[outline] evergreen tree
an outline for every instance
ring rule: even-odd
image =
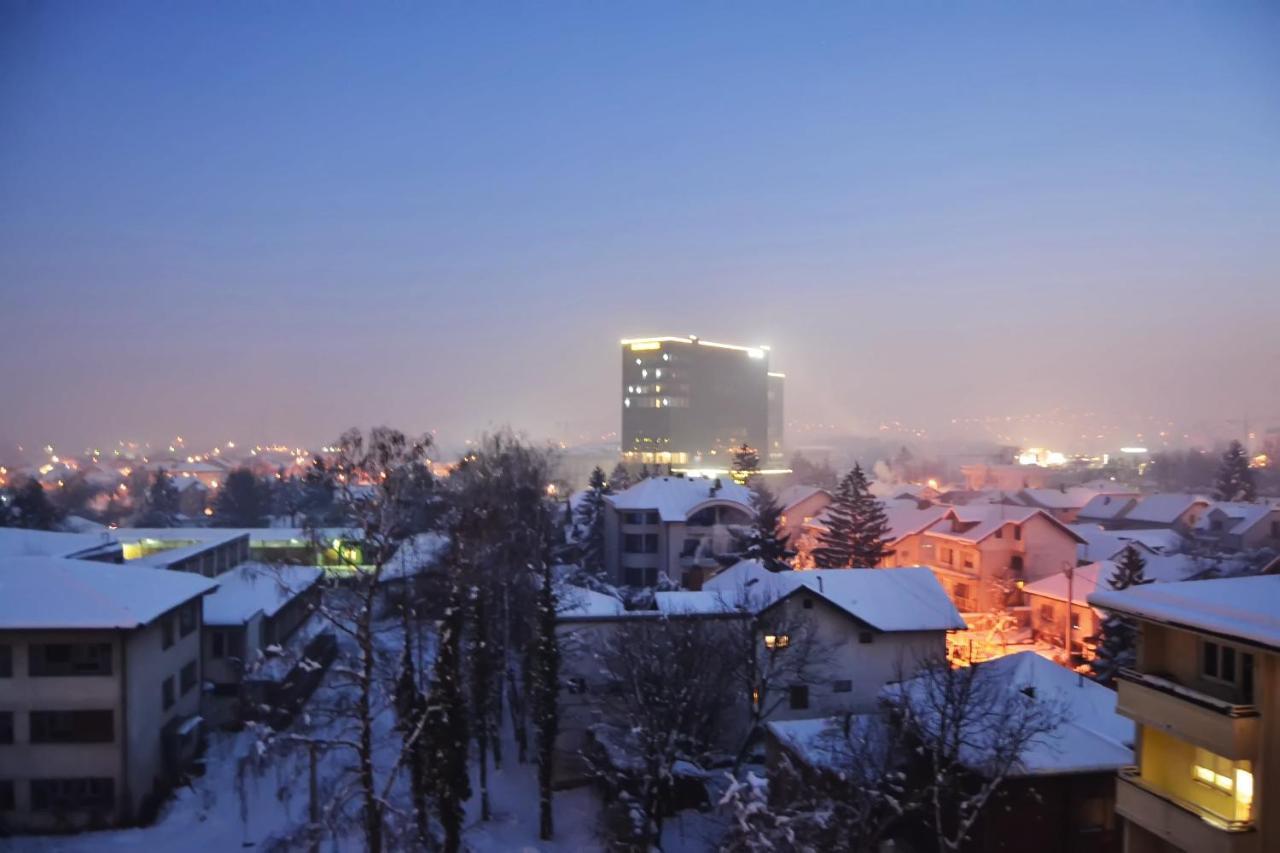
[[[581,562],[583,570],[588,574],[598,577],[604,574],[604,524],[605,520],[604,503],[604,495],[609,493],[610,488],[602,468],[596,466],[591,475],[587,491],[581,500],[574,519],[577,530],[577,538],[581,551]]]
[[[419,843],[424,845],[429,842],[427,792],[426,705],[426,699],[419,687],[412,649],[412,632],[406,606],[404,613],[404,638],[400,666],[400,675],[395,687],[395,707],[397,715],[397,726],[403,738],[406,771],[409,778],[414,821]]]
[[[540,826],[540,839],[550,840],[553,835],[552,781],[554,749],[559,729],[559,715],[558,700],[561,660],[556,629],[558,604],[549,562],[543,561],[537,609],[537,644],[535,648],[532,697],[538,769]]]
[[[842,479],[834,497],[826,512],[826,530],[821,534],[813,555],[817,568],[876,567],[886,554],[886,539],[889,529],[888,521],[882,504],[870,492],[869,483],[859,464],[855,464],[854,468]]]
[[[170,527],[175,525],[179,511],[179,492],[171,477],[163,466],[156,471],[146,495],[143,511],[138,520],[138,527]]]
[[[759,560],[768,570],[776,572],[790,570],[789,560],[796,555],[788,546],[789,535],[781,532],[782,507],[761,478],[757,478],[752,487],[751,502],[754,512],[754,517],[750,528],[741,541],[743,559]]]
[[[464,803],[471,795],[468,767],[468,746],[469,740],[466,699],[464,694],[461,651],[465,609],[460,580],[455,576],[451,581],[451,589],[443,618],[440,622],[437,654],[433,670],[432,688],[427,707],[428,772],[437,814],[445,832],[444,853],[457,853],[460,849],[462,824],[465,817]]]
[[[231,472],[219,490],[215,500],[212,525],[216,527],[262,527],[266,525],[270,501],[269,487],[259,481],[249,469],[242,467]]]
[[[758,452],[744,442],[732,451],[731,476],[737,484],[744,484],[759,471],[760,463]]]
[[[336,487],[332,471],[328,469],[324,460],[320,456],[315,456],[311,465],[304,475],[302,481],[303,498],[302,508],[308,523],[313,526],[319,526],[329,521],[333,514],[334,498]]]
[[[490,585],[472,587],[472,603],[473,613],[469,657],[471,668],[470,677],[472,725],[478,756],[478,776],[481,800],[481,821],[490,820],[488,780],[489,748],[495,736],[494,711],[495,677],[500,668],[494,656],[497,643],[489,641],[492,629],[491,610],[488,599]]]
[[[1106,613],[1101,626],[1101,638],[1092,667],[1094,679],[1107,684],[1111,683],[1120,669],[1134,665],[1136,652],[1136,627],[1131,619],[1115,613]],[[1108,582],[1111,590],[1121,590],[1153,582],[1145,576],[1145,561],[1135,547],[1130,545],[1123,552]]]
[[[632,485],[630,472],[622,462],[618,462],[613,469],[609,477],[609,487],[611,492],[615,493],[624,491]]]
[[[1221,501],[1235,501],[1254,502],[1257,496],[1256,485],[1245,448],[1239,441],[1233,440],[1224,454],[1218,469],[1215,485],[1216,490],[1215,497]]]
[[[61,514],[49,500],[40,482],[34,479],[27,479],[21,486],[10,490],[8,497],[8,511],[4,513],[6,526],[40,530],[54,530],[61,521]]]

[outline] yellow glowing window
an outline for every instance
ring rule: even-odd
[[[1235,769],[1232,761],[1201,748],[1196,748],[1194,761],[1192,769],[1193,778],[1199,782],[1217,789],[1227,794],[1231,794],[1235,791],[1234,783]]]
[[[766,647],[770,649],[779,649],[786,648],[789,644],[789,635],[783,634],[781,635],[765,635],[764,639]]]

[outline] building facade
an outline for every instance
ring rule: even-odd
[[[1175,852],[1258,853],[1280,849],[1280,779],[1270,778],[1280,772],[1280,575],[1161,584],[1097,593],[1090,597],[1092,605],[1135,619],[1140,633],[1135,668],[1121,671],[1118,683],[1118,711],[1137,723],[1136,767],[1120,772],[1117,782],[1117,810],[1125,819],[1125,850],[1131,853]]]
[[[717,343],[690,336],[622,340],[621,401],[621,445],[624,458],[630,462],[671,466],[675,468],[728,470],[733,449],[745,443],[759,452],[762,464],[783,457],[782,439],[784,374],[769,371],[769,347],[748,347]]]

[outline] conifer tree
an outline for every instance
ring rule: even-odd
[[[262,482],[245,466],[230,472],[215,498],[212,527],[259,527],[266,526],[270,502],[269,486]]]
[[[559,715],[558,700],[560,669],[560,653],[556,628],[557,601],[550,564],[543,560],[537,610],[537,644],[535,649],[532,696],[538,769],[540,828],[540,839],[549,840],[553,837],[552,778],[555,742],[559,731]]]
[[[490,609],[488,602],[489,584],[471,588],[473,613],[469,654],[470,666],[471,709],[474,722],[472,727],[478,752],[478,777],[481,801],[481,821],[490,820],[488,777],[489,748],[495,736],[494,709],[495,678],[500,666],[494,655],[496,644],[489,641],[491,629]]]
[[[142,527],[169,527],[174,525],[179,511],[179,493],[171,477],[163,466],[156,471],[146,495],[144,508],[136,523]]]
[[[759,560],[768,570],[776,572],[792,569],[789,560],[795,556],[795,551],[788,547],[789,535],[781,532],[782,507],[760,477],[752,485],[751,503],[755,514],[751,526],[741,541],[743,559]]]
[[[610,488],[602,468],[596,467],[592,472],[587,490],[580,503],[574,520],[578,533],[578,540],[581,550],[581,562],[583,570],[589,575],[600,577],[604,570],[604,495],[609,493]]]
[[[407,606],[404,610],[404,640],[400,665],[400,675],[395,686],[395,708],[397,716],[397,727],[401,734],[404,744],[405,765],[410,784],[414,823],[420,844],[427,844],[429,840],[427,794],[426,715],[426,699],[419,687],[412,649],[412,633]]]
[[[871,494],[869,483],[860,465],[855,464],[854,468],[842,479],[832,502],[826,510],[826,530],[820,534],[818,546],[812,554],[818,568],[876,567],[886,554],[886,539],[889,529],[888,521],[882,503]]]
[[[29,479],[20,486],[10,489],[8,500],[9,507],[5,520],[6,526],[40,530],[54,530],[61,520],[61,514],[48,498],[41,483],[34,479]]]
[[[1112,682],[1120,669],[1134,665],[1136,652],[1136,627],[1131,619],[1115,613],[1109,613],[1104,617],[1101,627],[1102,635],[1092,667],[1094,680],[1108,684]],[[1116,591],[1153,582],[1145,574],[1145,561],[1134,546],[1130,545],[1123,551],[1114,571],[1108,581],[1109,588]]]
[[[444,846],[445,853],[457,853],[461,845],[461,832],[465,813],[463,804],[471,795],[468,767],[468,741],[467,705],[463,685],[461,648],[465,608],[460,580],[455,569],[444,617],[440,622],[437,655],[433,670],[432,687],[427,706],[427,726],[429,759],[428,772],[436,811],[445,833]]]
[[[630,472],[622,462],[618,462],[613,469],[609,477],[609,487],[611,491],[615,493],[625,491],[632,484]]]
[[[1256,486],[1245,448],[1239,441],[1233,440],[1223,455],[1217,474],[1215,485],[1215,498],[1221,501],[1242,501],[1252,503],[1257,499]]]
[[[734,481],[739,484],[744,484],[759,471],[760,463],[758,452],[744,442],[732,451],[731,476]]]

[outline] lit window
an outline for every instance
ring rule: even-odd
[[[789,635],[783,634],[781,635],[765,635],[764,639],[766,647],[770,649],[779,649],[786,648],[789,644]]]
[[[624,398],[624,406],[626,407],[630,407],[632,401],[628,398]]]
[[[662,360],[665,361],[669,361],[670,357],[668,353],[663,353],[662,356]]]
[[[1196,781],[1214,788],[1229,795],[1234,792],[1234,769],[1232,761],[1217,755],[1207,750],[1197,747],[1192,770],[1193,777]],[[1252,794],[1250,777],[1250,798]]]
[[[659,368],[655,370],[655,377],[657,378],[661,378],[662,374],[662,372],[661,368]]]
[[[642,364],[642,363],[641,359],[637,358],[636,360],[635,358],[635,364],[638,366]]]
[[[642,377],[643,378],[647,378],[648,374],[648,373],[647,369],[642,369],[641,373]]]

